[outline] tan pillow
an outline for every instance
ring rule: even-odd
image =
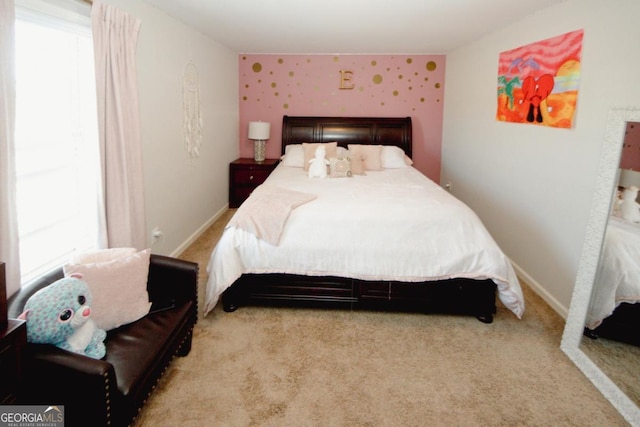
[[[350,160],[351,171],[353,175],[365,175],[365,168],[363,159],[363,155],[350,151],[348,156]]]
[[[88,284],[93,298],[92,318],[100,328],[107,331],[137,320],[145,316],[149,311],[151,306],[147,290],[147,282],[150,258],[150,248],[146,250],[129,255],[102,262],[92,262],[84,264],[68,264],[64,266],[64,274],[81,273],[83,276],[82,280]],[[102,259],[103,254],[98,254],[97,258]],[[90,260],[92,255],[87,255]]]
[[[375,171],[382,170],[381,154],[382,152],[382,145],[369,145],[349,144],[348,146],[350,151],[356,156],[363,156],[365,170],[371,170]]]
[[[327,143],[302,143],[303,148],[304,152],[304,162],[303,167],[305,171],[309,171],[309,161],[315,157],[315,153],[317,146],[324,145],[326,151],[325,158],[327,159],[337,156],[337,142],[329,142]]]

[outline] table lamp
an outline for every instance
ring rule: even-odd
[[[251,140],[254,140],[254,160],[257,162],[261,162],[265,160],[265,146],[266,140],[268,140],[270,136],[270,123],[266,122],[256,121],[258,122],[249,122],[248,138]]]

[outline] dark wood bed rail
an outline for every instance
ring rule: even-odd
[[[320,117],[284,116],[282,130],[282,153],[284,154],[286,145],[307,142],[331,142],[335,141],[341,146],[345,147],[349,144],[392,145],[400,147],[410,158],[412,154],[412,124],[411,117],[387,118],[359,117]]]

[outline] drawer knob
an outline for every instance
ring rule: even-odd
[[[252,175],[248,178],[251,180],[253,180],[254,176]]]

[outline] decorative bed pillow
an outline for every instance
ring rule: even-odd
[[[329,160],[329,166],[330,170],[329,177],[333,178],[348,177],[352,176],[350,159],[347,157],[331,157]]]
[[[382,145],[349,144],[348,147],[353,156],[360,156],[363,158],[364,166],[365,170],[374,170],[372,171],[382,170],[381,155],[382,149]]]
[[[381,163],[383,168],[404,168],[409,166],[413,164],[412,160],[408,157],[402,149],[396,146],[383,146],[381,154]]]
[[[348,156],[350,160],[350,168],[353,175],[365,175],[365,168],[364,163],[363,156],[354,152],[349,151]]]
[[[330,142],[326,143],[301,143],[304,151],[304,160],[303,167],[305,171],[309,171],[309,161],[315,157],[315,152],[317,147],[321,145],[325,146],[325,158],[336,157],[337,149],[337,142]]]
[[[290,144],[285,147],[285,153],[282,157],[282,165],[286,166],[295,167],[304,167],[304,152],[302,144]]]
[[[150,258],[150,248],[130,255],[120,256],[107,261],[71,264],[64,265],[64,274],[81,273],[84,281],[88,284],[93,298],[92,316],[98,327],[107,331],[137,320],[145,316],[149,311],[151,306],[147,290],[147,282]],[[115,250],[110,252],[89,253],[75,259],[106,259],[110,255],[114,256],[122,252]]]

